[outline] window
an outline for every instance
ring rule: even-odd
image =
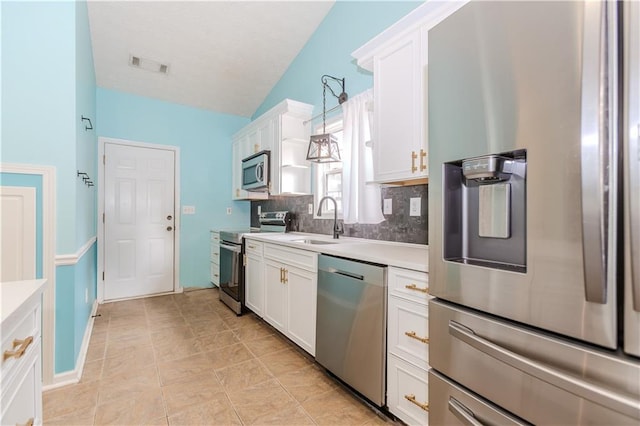
[[[334,162],[330,163],[314,163],[315,176],[314,205],[314,218],[326,218],[333,219],[334,213],[334,207],[333,203],[325,201],[322,206],[321,215],[317,215],[318,202],[325,196],[329,196],[335,199],[338,207],[338,217],[342,218],[342,162]],[[331,133],[336,137],[340,150],[341,158],[343,158],[342,151],[342,144],[343,130],[342,115],[340,115],[326,122],[326,132]],[[315,134],[323,133],[323,126],[321,124],[315,128]]]

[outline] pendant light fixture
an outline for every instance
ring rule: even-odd
[[[336,137],[330,133],[326,133],[326,91],[328,88],[332,95],[337,98],[340,106],[349,98],[345,91],[345,78],[339,79],[335,77],[327,75],[323,75],[321,80],[323,87],[323,111],[322,115],[323,121],[323,134],[311,135],[306,160],[319,163],[337,162],[341,161],[338,143]],[[337,96],[329,84],[329,79],[336,82],[340,83],[341,87],[341,93]],[[336,106],[329,111],[339,107]]]

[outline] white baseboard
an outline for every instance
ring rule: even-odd
[[[81,379],[91,336],[94,322],[94,317],[96,314],[98,306],[97,300],[94,300],[88,323],[84,333],[82,345],[77,359],[75,369],[73,370],[57,374],[54,374],[53,381],[52,383],[43,387],[43,391],[46,391],[64,386],[78,383]]]

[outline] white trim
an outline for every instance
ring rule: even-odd
[[[180,198],[180,148],[175,146],[132,141],[128,140],[104,137],[98,137],[98,180],[97,184],[98,194],[98,209],[97,254],[97,300],[100,304],[104,302],[104,281],[102,278],[102,273],[104,269],[104,224],[102,220],[102,216],[105,210],[104,205],[104,191],[105,169],[103,161],[101,161],[105,154],[105,147],[106,143],[118,144],[126,146],[166,150],[174,152],[174,215],[175,221],[174,244],[174,293],[181,293],[183,289],[180,282],[180,235],[181,231]]]
[[[81,379],[92,332],[94,321],[94,317],[96,314],[98,306],[97,300],[94,300],[88,323],[84,333],[82,345],[77,359],[75,369],[63,373],[55,374],[52,383],[42,387],[44,392],[45,391],[72,384],[78,383]]]
[[[58,255],[55,256],[55,266],[68,266],[77,264],[80,259],[81,259],[97,240],[97,236],[93,236],[74,254]]]
[[[43,278],[48,279],[43,293],[42,340],[42,377],[44,386],[53,382],[54,371],[55,343],[55,291],[56,287],[55,276],[55,252],[56,230],[56,168],[52,166],[45,166],[9,163],[0,163],[0,172],[22,174],[40,175],[42,179],[42,246]]]

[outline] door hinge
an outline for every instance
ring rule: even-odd
[[[105,273],[103,270],[102,275],[102,279],[104,282],[105,278]]]
[[[103,213],[102,218],[103,219],[103,223],[105,223],[105,213]]]
[[[106,163],[106,155],[103,155],[103,165],[107,164]]]

